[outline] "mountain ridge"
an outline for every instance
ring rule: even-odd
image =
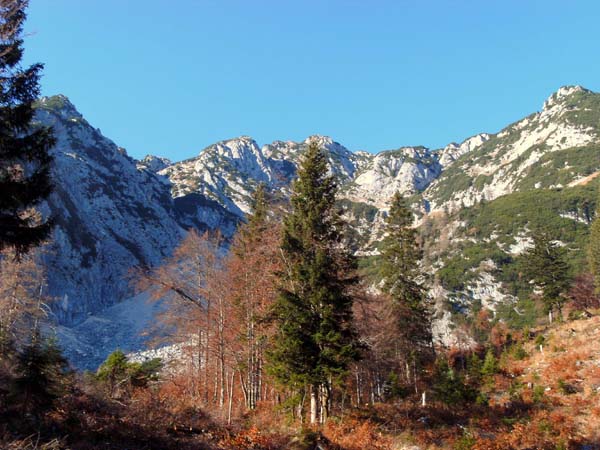
[[[46,208],[62,219],[57,225],[47,261],[51,294],[58,298],[53,310],[59,323],[73,328],[134,294],[126,276],[132,266],[155,265],[171,253],[187,229],[219,230],[228,238],[249,210],[252,192],[260,182],[280,198],[288,198],[300,155],[310,141],[314,140],[326,150],[331,172],[338,177],[340,203],[351,228],[356,252],[366,258],[376,253],[389,198],[397,190],[409,198],[420,226],[424,230],[439,213],[449,221],[445,229],[433,228],[452,237],[454,252],[470,239],[458,213],[518,192],[579,188],[578,184],[600,170],[600,95],[579,86],[566,86],[549,96],[541,110],[509,125],[496,133],[481,133],[434,151],[423,146],[405,146],[376,153],[352,152],[329,136],[313,135],[300,142],[278,141],[260,146],[249,135],[223,140],[208,146],[193,157],[176,162],[151,154],[137,161],[86,121],[66,96],[45,97],[38,104],[37,122],[55,127],[59,143],[55,149],[55,177],[60,181]],[[471,297],[492,304],[507,300],[499,278],[489,263],[473,280]],[[446,287],[431,290],[445,300],[453,295],[441,270],[457,261],[450,250],[428,249],[430,262],[427,270],[435,280],[440,275]],[[557,206],[556,214],[566,220],[577,221],[586,216],[580,198],[576,206]],[[440,333],[450,340],[446,313],[440,310],[442,327]],[[510,237],[510,241],[528,230],[526,226]],[[476,239],[492,239],[490,235]]]

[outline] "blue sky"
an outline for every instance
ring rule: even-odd
[[[563,84],[578,84],[600,92],[600,34],[598,28],[600,1],[509,0],[497,1],[270,0],[173,0],[31,0],[27,30],[25,62],[44,62],[43,95],[66,94],[94,127],[138,158],[150,153],[178,160],[193,156],[212,142],[241,135],[252,135],[261,145],[276,140],[301,140],[312,134],[326,134],[353,150],[379,151],[410,144],[437,148],[480,132],[492,132],[540,108],[545,98]]]

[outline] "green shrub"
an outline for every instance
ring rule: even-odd
[[[158,358],[151,359],[143,362],[129,362],[126,356],[122,351],[118,349],[109,355],[103,364],[101,364],[96,374],[97,379],[107,384],[112,396],[117,388],[121,388],[125,390],[130,387],[146,387],[150,381],[154,381],[158,379],[158,375],[163,366],[162,361]]]
[[[476,440],[472,433],[469,430],[465,429],[462,436],[456,441],[453,447],[454,450],[470,450],[476,445]]]
[[[481,370],[481,374],[484,379],[489,380],[498,372],[498,362],[492,349],[489,349],[486,354]]]
[[[511,399],[516,399],[520,398],[522,390],[523,390],[523,383],[517,380],[515,380],[510,384],[508,392]]]
[[[437,362],[434,372],[434,380],[433,387],[434,397],[438,400],[447,405],[462,404],[474,401],[476,397],[476,392],[469,386],[465,382],[461,374],[457,371],[451,368],[445,360],[441,360]]]
[[[480,379],[481,379],[482,365],[483,364],[481,359],[477,353],[473,353],[469,358],[467,362],[467,370],[469,381],[475,383],[479,383]]]
[[[545,343],[545,339],[544,335],[540,334],[536,336],[535,342],[536,346],[544,345]]]
[[[544,387],[540,385],[536,385],[533,390],[533,402],[537,404],[541,403],[544,401],[545,397],[545,391]]]
[[[515,344],[511,349],[511,353],[513,357],[517,360],[521,360],[525,359],[528,355],[524,348],[522,344]]]

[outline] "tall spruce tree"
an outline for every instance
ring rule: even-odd
[[[356,332],[353,326],[352,299],[347,289],[356,282],[353,272],[353,262],[341,247],[340,222],[335,206],[336,185],[333,176],[328,175],[326,155],[315,143],[311,143],[304,154],[293,189],[291,200],[292,212],[285,218],[281,248],[285,266],[280,276],[280,292],[273,309],[277,329],[269,353],[270,371],[280,383],[292,388],[298,393],[309,393],[311,401],[311,423],[326,420],[330,410],[331,392],[334,383],[346,374],[349,364],[359,358],[359,346]]]
[[[571,280],[569,266],[565,258],[566,254],[566,250],[551,240],[548,233],[542,230],[534,232],[533,239],[534,246],[529,250],[525,256],[527,267],[528,275],[542,291],[542,298],[545,308],[549,315],[550,321],[552,321],[552,314],[555,308],[560,315],[562,311],[562,307],[566,299],[563,294],[568,290]]]
[[[417,241],[417,231],[412,227],[413,215],[405,200],[400,193],[396,192],[391,201],[389,213],[386,219],[386,235],[382,241],[380,274],[383,280],[383,291],[388,294],[391,301],[389,307],[391,322],[393,324],[396,344],[395,348],[396,358],[401,359],[409,366],[413,368],[413,377],[416,383],[418,366],[432,359],[433,355],[431,324],[430,316],[426,302],[426,294],[419,279],[422,275],[420,271],[420,262],[422,258],[422,250]]]
[[[26,15],[27,0],[1,0],[0,5],[0,212],[0,250],[7,247],[14,248],[17,256],[43,241],[50,234],[51,222],[42,220],[34,207],[47,197],[51,190],[50,171],[51,158],[48,151],[55,143],[51,129],[42,127],[31,129],[34,112],[34,101],[39,97],[39,81],[43,65],[34,64],[25,69],[20,64],[23,52],[22,30]]]
[[[589,268],[594,278],[595,293],[600,296],[600,194],[597,200],[597,202],[595,218],[590,228],[590,235],[588,247],[588,256]]]

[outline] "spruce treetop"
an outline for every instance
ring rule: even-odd
[[[324,153],[315,142],[311,142],[307,148],[297,173],[297,177],[292,186],[293,191],[291,202],[294,212],[288,219],[288,229],[291,234],[309,234],[302,236],[312,242],[334,238],[335,231],[332,226],[335,218],[334,213],[335,197],[337,188],[334,176],[328,174],[328,168],[327,159]]]
[[[35,64],[23,69],[20,64],[23,52],[22,27],[26,17],[25,10],[28,4],[28,0],[8,0],[0,3],[0,193],[0,250],[7,247],[13,248],[18,256],[46,239],[51,229],[51,221],[44,221],[34,208],[49,195],[51,189],[50,170],[51,158],[48,152],[55,142],[51,129],[42,127],[32,128],[34,113],[34,101],[40,96],[39,81],[43,65]]]

